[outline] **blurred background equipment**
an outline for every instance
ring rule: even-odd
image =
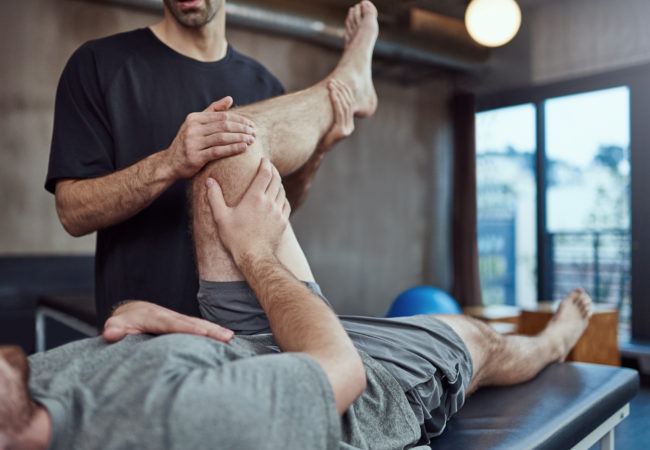
[[[421,314],[460,314],[461,310],[457,302],[451,296],[441,289],[431,286],[418,286],[409,289],[400,294],[392,304],[386,316],[389,317],[396,317],[409,316]]]

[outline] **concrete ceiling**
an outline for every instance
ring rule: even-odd
[[[463,18],[468,4],[470,0],[373,0],[378,9],[383,20],[392,22],[406,20],[412,8],[417,8],[457,18]],[[310,3],[330,7],[336,9],[346,9],[355,4],[358,0],[310,0]],[[516,0],[522,8],[529,8],[541,3],[550,0]]]
[[[468,2],[467,0],[373,0],[379,11],[383,16],[402,17],[406,17],[412,8],[418,8],[455,17],[462,17]],[[354,0],[311,0],[315,3],[318,3],[344,9],[349,7],[356,3]]]
[[[401,62],[426,68],[441,68],[456,71],[470,71],[481,69],[489,58],[489,50],[475,43],[466,32],[462,19],[469,0],[373,0],[379,11],[382,34],[375,50],[377,55],[387,61]],[[276,33],[294,36],[326,46],[339,48],[341,44],[341,21],[349,7],[354,5],[358,0],[233,0],[228,11],[230,23]],[[158,9],[162,7],[162,0],[101,0],[127,5]],[[529,3],[550,0],[517,0]],[[414,13],[412,21],[411,13],[415,10],[421,10]]]

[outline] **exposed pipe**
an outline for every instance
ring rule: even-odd
[[[426,30],[426,34],[386,27],[381,30],[379,39],[375,48],[375,57],[396,61],[461,71],[475,71],[484,67],[489,55],[488,50],[475,44],[470,38],[458,33],[452,32],[442,27],[438,28],[432,27]],[[285,4],[278,6],[272,2],[260,3],[248,0],[228,0],[226,6],[228,24],[295,37],[331,48],[341,49],[343,45],[343,28],[339,19],[338,23],[328,14],[315,15],[313,6],[299,8]],[[162,10],[162,0],[100,0],[106,2],[157,10]],[[458,28],[459,19],[448,18],[443,23],[453,23],[453,27]]]

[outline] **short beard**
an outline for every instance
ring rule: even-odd
[[[0,349],[0,356],[11,368],[14,373],[7,377],[0,373],[0,381],[4,386],[0,391],[0,433],[12,436],[16,436],[21,434],[31,422],[36,411],[36,406],[31,397],[28,386],[30,374],[29,364],[26,355],[18,347],[4,347]],[[6,388],[7,392],[2,392]]]
[[[178,3],[174,0],[164,0],[164,4],[178,23],[187,28],[200,28],[211,22],[220,8],[223,7],[223,0],[205,0],[205,9],[199,12],[184,12],[178,7]]]

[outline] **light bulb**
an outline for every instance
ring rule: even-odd
[[[521,24],[521,11],[515,0],[472,0],[468,6],[465,15],[465,24],[470,35],[477,43],[490,47],[496,47],[504,45],[512,39],[517,33]]]

